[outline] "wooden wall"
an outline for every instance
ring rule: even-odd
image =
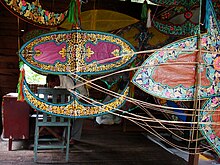
[[[18,48],[18,35],[19,37],[18,30],[18,22],[17,18],[13,15],[0,4],[0,25],[1,23],[0,30],[0,81],[1,79],[0,88],[0,95],[1,97],[6,94],[10,92],[15,92],[17,84],[18,78],[19,73],[18,64],[19,59],[17,54]]]
[[[2,96],[10,92],[15,92],[17,83],[18,75],[19,71],[18,66],[18,57],[16,53],[18,49],[18,47],[17,40],[18,42],[17,20],[15,16],[14,16],[9,12],[0,4],[0,56],[0,102],[2,102]],[[0,134],[2,131],[2,123],[0,123]],[[1,105],[0,107],[0,113],[1,115]],[[2,118],[0,115],[0,120],[0,122]]]

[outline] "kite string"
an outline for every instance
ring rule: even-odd
[[[141,120],[139,121],[143,121],[148,128],[152,129],[153,132],[150,133],[156,136],[164,141],[168,144],[174,147],[175,148],[180,149],[178,148],[187,149],[189,148],[178,146],[168,141],[163,137],[156,131],[152,128],[154,127],[149,126],[146,122],[147,121]],[[126,117],[128,116],[118,114],[110,111],[109,113],[114,114],[112,115],[117,115],[121,117],[123,117],[131,121],[135,121],[133,122],[137,124],[138,122],[137,123],[136,118]],[[144,128],[142,124],[139,123],[138,125],[146,130],[146,128]],[[204,137],[200,139],[194,139],[194,141],[203,140],[204,138]],[[90,104],[95,105],[95,103],[97,103],[95,100],[94,102]],[[83,95],[80,96],[80,94],[76,94],[81,97],[82,99]]]

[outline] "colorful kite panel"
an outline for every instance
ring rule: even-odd
[[[216,152],[218,155],[219,157],[220,155],[220,127],[219,123],[220,119],[220,97],[214,97],[211,99],[207,100],[203,107],[202,106],[202,111],[200,111],[199,125],[201,129],[200,130],[201,132],[208,142]]]
[[[132,82],[144,91],[156,97],[162,98],[170,100],[194,100],[194,95],[196,87],[197,80],[196,79],[196,73],[197,63],[199,68],[198,71],[201,78],[199,80],[199,94],[198,98],[203,99],[219,95],[220,91],[219,85],[220,69],[220,64],[219,66],[220,57],[217,53],[219,49],[220,45],[220,38],[218,25],[215,17],[213,13],[211,13],[209,19],[210,20],[209,24],[208,33],[201,36],[201,56],[198,55],[198,37],[196,36],[191,37],[180,40],[163,47],[164,50],[158,51],[154,53],[145,61],[141,67],[135,74],[132,80]]]
[[[58,116],[60,116],[72,118],[84,118],[94,116],[102,115],[108,113],[109,111],[113,111],[120,107],[125,103],[126,99],[126,98],[129,94],[129,89],[128,84],[125,88],[121,93],[120,96],[117,97],[107,102],[102,104],[103,103],[96,104],[98,103],[90,104],[84,104],[78,101],[78,99],[74,99],[64,104],[56,104],[48,102],[40,98],[33,93],[28,86],[28,85],[25,80],[23,86],[24,97],[28,104],[30,104],[32,108],[45,113],[52,114]]]
[[[122,38],[112,34],[100,32],[92,31],[72,30],[74,31],[60,31],[41,35],[31,40],[23,45],[20,50],[19,55],[22,60],[33,69],[39,71],[43,73],[62,74],[68,74],[72,72],[83,75],[88,74],[99,74],[114,71],[119,69],[123,67],[132,62],[135,57],[135,50],[132,45]]]
[[[67,10],[62,13],[57,13],[53,12],[43,9],[41,5],[38,0],[34,1],[30,3],[28,1],[22,0],[1,0],[1,3],[10,11],[15,15],[22,18],[23,20],[27,21],[36,25],[45,26],[57,26],[61,24],[64,20],[67,14]]]

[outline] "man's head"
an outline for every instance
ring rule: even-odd
[[[56,87],[54,86],[59,86],[60,84],[59,76],[58,75],[54,75],[50,74],[46,76],[48,77],[46,79],[47,83],[47,87],[52,88]]]

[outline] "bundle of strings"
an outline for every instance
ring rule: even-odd
[[[80,21],[81,5],[80,0],[71,0],[71,2],[69,6],[68,15],[68,21],[74,25],[72,26],[80,27]]]
[[[23,62],[19,62],[19,66],[20,70],[19,78],[17,88],[18,94],[17,101],[24,101],[23,86],[24,79],[25,73],[24,66]]]

